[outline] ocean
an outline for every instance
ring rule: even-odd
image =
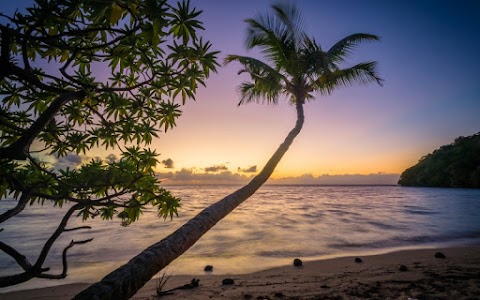
[[[188,274],[193,275],[203,274],[204,265],[214,265],[213,274],[231,274],[248,273],[291,263],[295,257],[305,261],[342,256],[381,253],[397,250],[462,245],[480,245],[480,190],[470,189],[416,188],[394,186],[282,186],[266,185],[208,232],[191,248],[162,272],[172,275]],[[165,220],[157,218],[155,210],[145,211],[139,221],[127,227],[120,226],[120,220],[106,221],[96,219],[83,223],[77,218],[68,226],[91,225],[92,229],[64,233],[54,246],[44,266],[51,268],[51,274],[61,273],[61,254],[64,248],[72,239],[79,240],[94,237],[93,242],[71,248],[68,256],[69,266],[68,277],[63,280],[52,280],[38,279],[12,287],[0,289],[1,292],[78,282],[95,282],[127,261],[149,245],[162,239],[208,205],[224,197],[239,187],[233,186],[170,186],[169,191],[182,199],[182,207],[179,211],[179,217]],[[0,240],[12,246],[34,262],[43,244],[59,222],[65,210],[46,204],[42,206],[34,205],[0,226]],[[0,276],[22,271],[9,256],[0,252]],[[3,200],[0,206],[1,212],[15,205],[14,200]]]

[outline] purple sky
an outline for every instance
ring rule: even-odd
[[[361,45],[351,58],[351,63],[372,60],[378,61],[380,74],[385,79],[384,86],[355,86],[339,89],[330,96],[319,96],[306,106],[306,122],[303,130],[274,173],[275,178],[289,177],[316,178],[321,175],[399,173],[416,162],[424,155],[462,135],[467,136],[480,131],[480,54],[480,1],[471,0],[453,1],[372,1],[347,1],[297,0],[297,4],[303,13],[308,33],[325,49],[347,35],[358,32],[372,33],[381,36],[381,42]],[[162,136],[154,145],[162,155],[161,160],[171,159],[170,168],[160,168],[158,172],[171,172],[168,177],[175,177],[176,172],[202,177],[211,166],[225,166],[207,174],[211,177],[238,178],[251,173],[236,174],[239,168],[245,170],[254,166],[260,169],[293,126],[295,119],[294,109],[285,103],[275,106],[253,104],[237,107],[239,97],[236,88],[246,77],[237,75],[238,65],[232,64],[222,68],[207,81],[207,86],[198,92],[197,101],[187,102],[177,128]],[[215,50],[221,51],[220,61],[228,54],[245,54],[258,57],[255,53],[246,51],[243,45],[246,27],[243,20],[269,10],[272,1],[247,0],[237,1],[213,0],[194,0],[192,4],[205,12],[200,16],[206,30],[202,35],[212,42]],[[12,11],[10,7],[30,1],[1,1],[0,8],[3,12]],[[93,155],[105,156],[111,152],[99,151]]]
[[[472,135],[480,130],[480,78],[476,73],[480,68],[480,58],[477,54],[480,44],[480,1],[350,1],[301,1],[296,1],[302,12],[309,32],[325,48],[351,33],[364,32],[379,35],[383,40],[378,43],[361,45],[351,59],[352,63],[368,60],[378,60],[381,75],[385,80],[384,86],[356,86],[340,89],[328,97],[318,96],[316,100],[306,105],[306,121],[304,129],[279,166],[273,177],[298,177],[304,174],[320,175],[399,173],[416,162],[424,155],[462,135]],[[294,124],[295,112],[286,102],[274,107],[252,104],[236,108],[239,98],[236,88],[246,78],[237,75],[238,65],[233,64],[223,68],[208,81],[206,89],[200,91],[197,102],[188,104],[176,130],[162,138],[159,144],[163,154],[174,159],[177,171],[184,167],[192,173],[200,173],[212,165],[225,164],[234,174],[237,169],[255,165],[260,168]],[[244,54],[256,56],[244,48],[245,28],[244,19],[269,10],[272,1],[193,1],[195,5],[205,11],[202,16],[206,29],[204,36],[212,41],[216,49],[222,51],[221,58],[228,54]]]

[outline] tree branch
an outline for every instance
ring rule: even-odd
[[[27,271],[33,267],[27,258],[27,257],[23,255],[16,250],[10,246],[0,241],[0,250],[1,250],[5,253],[13,258],[14,258],[17,263],[23,270]]]
[[[92,241],[94,239],[92,238],[86,240],[76,241],[72,240],[68,246],[63,250],[62,256],[62,260],[63,268],[62,273],[57,275],[47,274],[40,274],[36,277],[40,278],[53,279],[62,279],[66,277],[67,275],[67,271],[68,267],[67,262],[67,251],[75,245],[80,244],[85,244]]]
[[[62,273],[57,275],[47,274],[42,273],[49,271],[49,268],[42,268],[42,265],[49,251],[51,246],[62,232],[78,230],[79,229],[91,229],[91,226],[82,226],[69,229],[65,229],[66,224],[73,212],[83,206],[77,204],[71,207],[63,218],[57,229],[44,246],[35,265],[32,266],[26,257],[10,246],[0,241],[0,250],[1,250],[13,258],[22,268],[25,272],[16,275],[0,277],[0,287],[9,286],[25,282],[35,277],[39,278],[54,279],[62,279],[66,277],[68,268],[67,261],[67,251],[75,245],[80,244],[85,244],[92,241],[94,238],[78,241],[72,240],[68,246],[63,250],[62,259],[63,268]]]
[[[4,114],[3,115],[1,110],[0,113],[0,114],[5,116],[0,116],[0,125],[4,126],[9,129],[11,129],[14,133],[19,132],[23,132],[26,130],[13,124],[9,122],[11,120],[8,115]],[[5,120],[1,117],[3,117],[7,120]]]
[[[5,148],[0,148],[0,157],[21,160],[27,159],[30,146],[33,141],[38,135],[68,101],[85,97],[85,91],[71,91],[59,95],[50,105],[28,129],[21,135],[19,139],[7,147]]]
[[[0,287],[6,287],[22,283],[27,281],[37,276],[43,272],[45,272],[49,270],[48,268],[42,269],[36,269],[33,267],[29,269],[29,270],[22,273],[9,276],[6,276],[0,277]]]
[[[60,179],[58,175],[54,172],[46,169],[41,165],[37,161],[34,157],[29,154],[31,153],[27,153],[27,157],[32,165],[36,167],[36,168],[45,173],[51,177],[56,181],[61,184],[66,185],[70,187],[74,187],[69,184],[66,183]],[[58,195],[58,196],[51,198],[53,199],[57,199],[58,201],[58,197],[62,197],[63,198],[69,196],[67,195]]]
[[[69,228],[65,228],[63,231],[65,232],[78,230],[85,229],[90,229],[93,227],[89,226],[78,226],[80,227]]]
[[[8,25],[7,27],[3,26],[0,26],[1,34],[2,37],[0,53],[1,54],[0,59],[0,81],[3,81],[4,78],[9,75],[10,56],[10,34],[8,30]]]
[[[25,70],[26,70],[30,71],[31,69],[30,62],[29,64],[28,56],[27,41],[29,40],[30,36],[28,38],[24,38],[21,43],[22,51],[22,57],[24,65]]]
[[[84,205],[80,204],[76,204],[70,208],[62,219],[60,223],[57,228],[47,241],[42,249],[38,258],[33,268],[37,268],[40,269],[44,262],[53,244],[56,240],[64,231],[69,219],[71,216],[75,211],[84,207]]]
[[[17,205],[13,208],[5,212],[0,215],[0,223],[2,223],[12,217],[23,211],[30,198],[30,192],[26,191],[24,191],[18,201]]]
[[[64,90],[46,84],[39,80],[37,76],[32,70],[24,69],[20,68],[20,67],[13,64],[9,63],[8,70],[9,68],[9,74],[6,75],[12,75],[16,76],[21,80],[23,80],[32,85],[40,89],[50,92],[57,93],[61,94],[60,93],[64,92]]]

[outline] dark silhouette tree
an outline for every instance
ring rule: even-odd
[[[453,143],[443,146],[429,154],[421,158],[417,164],[405,170],[401,175],[398,183],[403,186],[443,187],[474,188],[480,188],[480,133],[467,137],[458,137]]]
[[[202,40],[196,33],[204,28],[198,18],[200,11],[191,8],[188,1],[171,5],[165,0],[36,0],[35,5],[24,13],[16,12],[12,17],[0,13],[0,198],[3,208],[0,214],[0,222],[22,222],[14,218],[29,204],[49,202],[57,206],[68,206],[65,214],[52,234],[38,250],[36,261],[31,263],[22,252],[22,239],[16,246],[0,241],[0,251],[14,259],[19,267],[18,273],[0,277],[0,287],[17,284],[35,278],[61,279],[67,275],[67,250],[75,245],[86,243],[92,240],[71,241],[63,252],[63,270],[61,274],[50,274],[44,264],[48,253],[59,236],[69,231],[89,228],[87,226],[67,228],[71,215],[80,215],[84,220],[98,216],[104,219],[120,218],[125,226],[136,221],[145,207],[157,207],[159,217],[173,217],[179,205],[178,199],[161,187],[154,173],[157,160],[155,151],[146,148],[159,133],[175,126],[175,121],[181,113],[179,104],[194,96],[199,84],[203,85],[210,72],[216,69],[216,53],[210,50],[211,44]],[[98,147],[121,150],[121,158],[85,162],[78,168],[57,169],[41,159],[50,156],[60,158],[72,154],[85,154]],[[13,198],[17,204],[10,208],[6,198]],[[0,238],[7,230],[0,233]]]
[[[247,48],[259,48],[265,55],[266,63],[254,58],[235,55],[228,56],[224,62],[229,63],[235,61],[242,65],[241,73],[249,73],[253,82],[242,84],[240,104],[264,100],[268,103],[276,104],[280,96],[286,95],[297,110],[297,119],[294,127],[263,168],[248,184],[205,209],[169,236],[144,250],[125,265],[114,271],[101,280],[77,295],[74,299],[128,299],[153,276],[188,249],[204,234],[218,222],[259,189],[267,180],[302,128],[304,121],[303,105],[307,99],[313,99],[313,93],[318,92],[325,94],[331,93],[335,88],[357,82],[362,83],[381,82],[375,69],[376,62],[361,63],[351,67],[342,69],[339,65],[359,42],[379,40],[377,36],[366,34],[355,34],[342,39],[327,51],[323,51],[313,38],[309,38],[303,31],[300,13],[295,6],[282,3],[273,5],[273,13],[246,20],[248,25]]]

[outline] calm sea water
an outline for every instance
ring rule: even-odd
[[[166,269],[169,274],[202,274],[204,265],[210,264],[214,266],[214,274],[245,273],[291,263],[292,259],[298,257],[306,260],[339,256],[378,253],[399,249],[472,244],[480,244],[480,190],[460,189],[414,188],[391,186],[265,186],[207,233],[200,241]],[[69,274],[67,279],[58,281],[36,280],[10,288],[0,289],[0,293],[14,289],[22,289],[75,282],[92,282],[100,279],[110,271],[123,264],[146,247],[166,236],[205,207],[235,190],[235,186],[182,186],[168,188],[177,196],[181,197],[183,206],[179,212],[181,216],[171,221],[157,218],[154,211],[146,211],[139,221],[126,228],[120,226],[120,221],[107,222],[98,220],[88,221],[93,229],[64,234],[55,245],[45,265],[52,268],[52,273],[61,273],[60,259],[63,248],[73,239],[77,240],[95,237],[92,243],[73,247],[69,253]],[[64,209],[34,206],[17,216],[15,222],[7,222],[1,225],[0,240],[15,247],[34,262],[42,245],[59,222]],[[18,270],[13,260],[0,252],[0,276]],[[14,201],[2,200],[1,211],[13,206]],[[70,226],[81,223],[76,219]]]

